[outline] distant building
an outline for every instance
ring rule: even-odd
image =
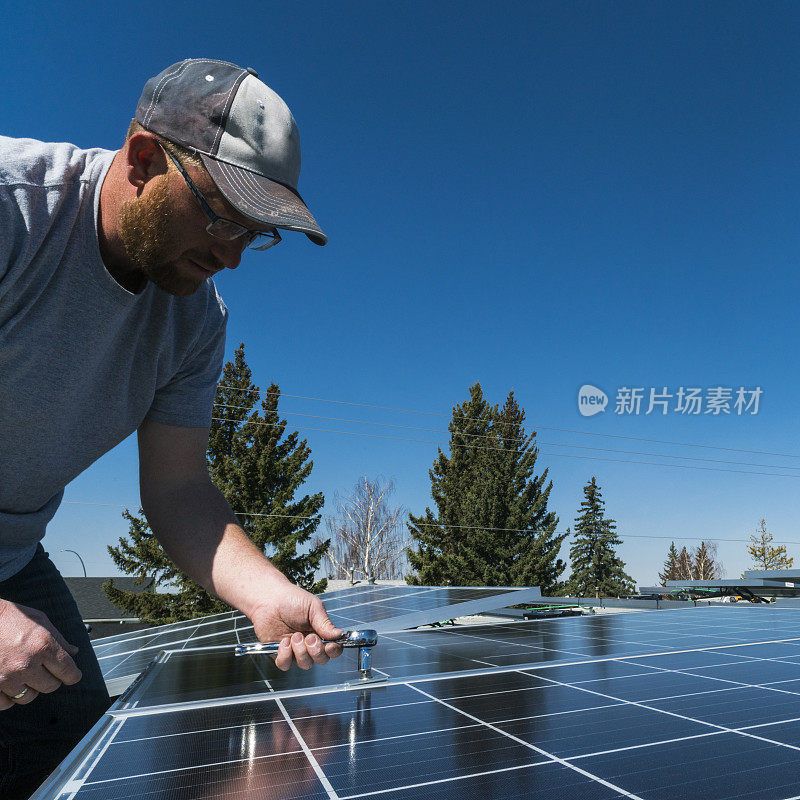
[[[65,581],[76,602],[83,621],[91,628],[90,638],[94,639],[152,626],[151,623],[142,623],[136,618],[111,603],[106,596],[101,586],[112,578],[104,577],[65,577]],[[126,591],[140,593],[148,590],[152,585],[152,579],[141,584],[136,584],[136,579],[131,577],[113,577],[115,586]]]

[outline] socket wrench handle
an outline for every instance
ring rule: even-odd
[[[370,648],[376,645],[378,639],[376,631],[371,629],[347,630],[342,636],[334,640],[322,640],[324,644],[331,643],[338,644],[345,648]],[[275,643],[257,643],[238,645],[234,648],[235,655],[239,656],[263,653],[268,654],[278,653],[279,643]]]

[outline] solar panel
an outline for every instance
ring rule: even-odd
[[[373,661],[388,674],[387,682],[348,688],[302,681],[343,661],[347,656],[308,673],[284,673],[285,685],[276,684],[265,657],[240,657],[234,692],[256,688],[257,692],[215,698],[113,708],[52,779],[34,795],[35,800],[112,800],[135,797],[193,800],[204,798],[377,798],[525,798],[552,795],[564,800],[625,797],[652,800],[747,798],[786,800],[800,793],[800,610],[720,606],[406,632],[380,637]],[[205,658],[203,652],[174,654],[185,673],[180,681],[158,685],[157,675],[149,684],[151,697],[194,685],[185,672],[192,658]],[[440,669],[450,658],[462,661],[460,669]],[[223,657],[215,670],[222,675],[233,663]],[[195,662],[194,688],[205,671]]]
[[[391,586],[376,586],[364,585],[320,595],[333,622],[343,629],[370,627],[380,630],[400,630],[437,621],[454,616],[476,613],[536,599],[541,596],[538,588],[433,587]],[[199,646],[232,645],[257,641],[253,628],[245,616],[237,612],[225,613],[153,628],[98,640],[93,643],[109,692],[114,696],[121,694],[162,650],[173,650]]]

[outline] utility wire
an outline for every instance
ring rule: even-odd
[[[539,454],[545,456],[558,457],[607,462],[637,464],[676,468],[767,476],[800,478],[800,474],[793,474],[730,469],[679,464],[669,464],[657,462],[626,459],[617,459],[598,456],[584,456],[573,454],[557,453],[539,450]],[[323,429],[307,426],[293,426],[300,429],[318,432],[324,432],[357,437],[430,444],[444,446],[445,442],[430,440],[423,440],[411,438]],[[504,452],[517,452],[508,449],[483,446],[466,445],[456,445],[467,449],[492,450]],[[235,420],[212,417],[213,421],[238,423],[242,420]],[[269,426],[274,426],[275,423],[250,421],[249,424]],[[784,467],[774,467],[779,469]]]
[[[440,523],[414,522],[413,524],[418,527],[434,527],[450,529],[495,531],[500,532],[508,532],[529,533],[531,529],[458,525]],[[233,513],[241,516],[270,517],[289,519],[314,520],[321,519],[334,521],[339,518],[329,515],[308,516],[234,511]],[[647,535],[627,534],[616,532],[614,534],[624,539],[632,538],[697,541],[698,537],[663,535]],[[63,501],[69,504],[119,508],[130,508],[131,506],[83,501]],[[736,543],[751,542],[751,539],[742,539],[710,537],[701,541],[716,542],[731,542]],[[776,544],[783,544],[800,545],[800,541],[779,540]],[[574,532],[569,535],[574,536]]]
[[[552,427],[528,423],[532,429],[570,433],[579,435],[621,439],[661,444],[736,452],[760,455],[767,455],[799,459],[800,454],[793,454],[709,445],[630,436]],[[448,419],[452,417],[438,412],[420,411],[362,403],[288,394],[280,392],[262,392],[258,389],[248,389],[227,385],[222,385],[218,387],[248,393],[255,393],[259,396],[265,396],[275,395],[289,398],[366,408],[403,413],[433,416]],[[466,417],[468,421],[476,418]]]
[[[537,446],[541,445],[631,455],[636,455],[711,463],[727,464],[731,465],[800,470],[800,466],[779,465],[685,456],[649,452],[621,450],[614,448],[602,448],[556,442],[541,441],[532,434],[526,437],[517,437],[509,441],[528,442]],[[384,427],[397,429],[418,431],[446,435],[443,431],[436,429],[429,429],[416,426],[406,426],[387,423],[330,417],[287,411],[282,411],[280,416],[296,416],[323,420]],[[461,432],[461,435],[476,438],[497,441],[497,436],[489,434],[473,434]],[[243,419],[240,422],[254,424],[280,426],[283,422],[274,423]],[[246,407],[215,403],[217,408],[240,409],[246,409]],[[508,448],[500,448],[507,452],[516,452]],[[482,449],[480,445],[475,445],[475,449]],[[464,446],[457,443],[455,446]]]

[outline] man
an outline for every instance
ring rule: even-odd
[[[138,432],[141,500],[152,529],[173,560],[196,581],[249,616],[261,641],[281,641],[276,666],[310,668],[342,653],[338,645],[322,642],[342,635],[327,617],[321,601],[288,581],[248,539],[206,472],[206,446],[216,383],[222,367],[227,312],[210,278],[225,268],[236,269],[245,246],[263,251],[280,241],[279,230],[300,231],[321,246],[327,240],[296,190],[301,158],[296,123],[282,99],[258,79],[256,72],[217,60],[190,59],[171,66],[146,84],[123,147],[116,152],[0,137],[0,797],[25,799],[103,713],[110,701],[74,601],[39,543],[69,481],[134,430]]]

